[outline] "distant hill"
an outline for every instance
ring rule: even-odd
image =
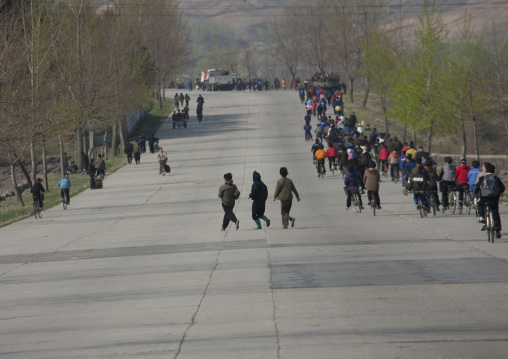
[[[271,22],[274,16],[283,14],[284,10],[291,6],[292,0],[191,0],[177,2],[184,13],[184,17],[191,23],[199,23],[204,20],[213,18],[217,21],[230,27],[238,38],[245,37],[249,34],[256,35],[256,28],[263,27],[267,23]],[[499,34],[503,36],[508,34],[508,1],[504,0],[437,0],[436,5],[437,10],[441,11],[443,18],[451,33],[455,32],[457,24],[466,12],[471,14],[476,29],[480,30],[486,25],[492,27],[492,21],[496,22]],[[422,10],[423,0],[391,0],[386,8],[379,10],[395,14],[401,11],[405,14],[409,23],[415,23]]]

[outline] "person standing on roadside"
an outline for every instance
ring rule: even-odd
[[[91,159],[89,163],[89,172],[88,172],[90,179],[90,189],[95,189],[95,170],[94,159]]]
[[[270,227],[270,220],[264,215],[265,211],[265,206],[266,200],[268,196],[268,190],[266,185],[261,181],[261,176],[258,172],[254,171],[253,174],[253,184],[251,188],[251,192],[248,198],[253,200],[252,209],[252,217],[256,224],[256,229],[262,229],[260,218],[266,222],[266,227]]]
[[[291,227],[294,227],[295,219],[289,215],[292,205],[293,193],[294,193],[299,203],[300,199],[299,195],[291,179],[287,178],[288,172],[286,167],[280,167],[280,173],[281,177],[278,181],[276,187],[273,200],[279,199],[281,203],[281,211],[283,228],[287,229],[289,225],[289,222],[291,222]]]
[[[136,141],[134,141],[133,148],[133,153],[135,161],[136,164],[140,164],[140,160],[141,150],[139,143]]]
[[[230,221],[236,224],[236,229],[239,230],[239,221],[233,212],[234,204],[235,206],[235,200],[239,198],[240,194],[239,190],[233,183],[232,174],[227,172],[224,176],[225,183],[219,188],[218,196],[222,201],[222,206],[224,211],[224,215],[222,227],[222,231],[226,230],[228,226]]]

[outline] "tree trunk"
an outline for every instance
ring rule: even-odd
[[[43,137],[42,150],[42,165],[43,175],[45,186],[46,191],[48,192],[50,191],[48,183],[48,179],[47,162],[47,158],[46,148],[45,137]]]
[[[82,150],[84,153],[88,153],[88,146],[86,130],[83,129],[82,132]]]
[[[349,78],[349,95],[351,103],[354,103],[354,79]]]
[[[462,148],[461,152],[462,158],[466,159],[466,131],[464,123],[461,123],[460,127],[461,137]]]
[[[118,154],[117,134],[117,122],[115,122],[112,127],[112,146],[111,144],[112,152],[112,156],[117,156]]]
[[[64,151],[62,135],[58,135],[59,139],[60,157],[60,161],[61,177],[65,176],[64,175]]]
[[[82,129],[83,128],[79,127],[76,129],[75,136],[75,141],[76,145],[75,152],[75,160],[76,164],[80,170],[83,170],[84,168],[83,160],[81,154],[83,150],[82,133]]]
[[[407,125],[404,125],[403,138],[403,143],[405,143],[407,138]]]
[[[123,149],[124,149],[126,141],[124,130],[124,128],[122,118],[120,115],[118,118],[118,131],[120,142],[120,154],[122,150]]]
[[[16,198],[20,206],[23,207],[25,206],[24,202],[18,187],[15,174],[15,163],[13,163],[12,159],[12,155],[11,157],[11,161],[10,165],[11,173],[11,178],[13,186],[13,189],[15,193]]]
[[[429,130],[427,134],[427,151],[430,155],[431,151],[431,147],[433,134],[433,121],[431,121],[430,129]],[[415,145],[416,147],[416,144]]]
[[[414,129],[412,132],[412,140],[415,147],[416,145],[416,132]]]
[[[33,182],[35,183],[37,172],[37,166],[35,150],[35,145],[33,137],[30,140],[30,145],[31,165],[31,176],[30,176]]]
[[[362,101],[362,106],[365,108],[367,104],[368,99],[370,91],[369,85],[369,81],[368,77],[365,77],[365,85],[366,87],[363,102]],[[389,131],[385,132],[388,133],[388,132]]]
[[[159,108],[161,111],[163,107],[162,96],[162,92],[161,85],[162,84],[158,83],[158,96]]]
[[[89,159],[96,158],[95,147],[95,134],[93,130],[90,130],[89,133]]]
[[[384,115],[385,127],[385,133],[388,134],[389,134],[389,124],[388,119],[386,115],[387,114],[386,107],[386,100],[384,96],[381,96],[381,100],[383,115]]]
[[[475,116],[473,114],[473,133],[475,145],[476,159],[479,163],[480,161],[480,155],[478,139],[477,126],[477,120]]]
[[[104,132],[103,143],[103,148],[102,153],[103,151],[103,158],[105,162],[108,158],[108,154],[107,147],[108,149],[107,143],[108,129],[106,128]]]

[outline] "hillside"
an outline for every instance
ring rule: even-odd
[[[178,5],[183,12],[186,19],[191,23],[200,23],[205,20],[212,18],[230,27],[236,36],[243,37],[253,33],[253,29],[264,26],[264,24],[271,22],[274,17],[283,14],[285,9],[291,6],[292,0],[193,0],[189,1],[177,1]],[[479,31],[485,26],[491,27],[494,20],[497,24],[500,35],[504,36],[508,31],[508,2],[496,0],[438,0],[436,4],[436,9],[441,11],[444,21],[451,33],[455,32],[457,24],[465,13],[471,14],[473,23]],[[405,15],[408,23],[416,23],[418,15],[422,12],[422,0],[390,0],[387,6],[382,10],[394,15],[401,13]]]

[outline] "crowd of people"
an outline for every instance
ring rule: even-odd
[[[458,191],[458,208],[464,206],[464,196],[475,196],[478,210],[478,222],[485,223],[483,204],[489,203],[493,213],[496,236],[501,238],[501,222],[498,209],[500,196],[505,190],[504,184],[495,174],[495,166],[488,162],[484,163],[482,169],[477,161],[472,162],[472,169],[467,164],[466,159],[462,159],[459,167],[454,166],[452,157],[446,157],[438,173],[438,163],[421,147],[417,148],[412,141],[403,143],[395,136],[377,131],[377,129],[358,121],[354,112],[349,112],[349,117],[345,116],[342,90],[327,93],[326,89],[311,87],[306,91],[300,87],[299,95],[301,102],[305,104],[304,128],[304,138],[307,142],[315,140],[311,148],[312,155],[319,177],[322,171],[326,171],[325,160],[328,159],[328,170],[337,169],[344,173],[344,188],[347,194],[346,209],[350,208],[353,194],[357,194],[362,210],[363,206],[361,195],[367,191],[368,203],[381,210],[379,191],[382,173],[396,183],[400,178],[404,188],[413,193],[414,204],[418,206],[418,197],[423,194],[424,211],[430,211],[429,204],[431,197],[439,212],[441,205],[443,213],[449,209],[448,196],[449,189]],[[312,118],[318,119],[313,131]],[[441,201],[437,194],[441,192]]]

